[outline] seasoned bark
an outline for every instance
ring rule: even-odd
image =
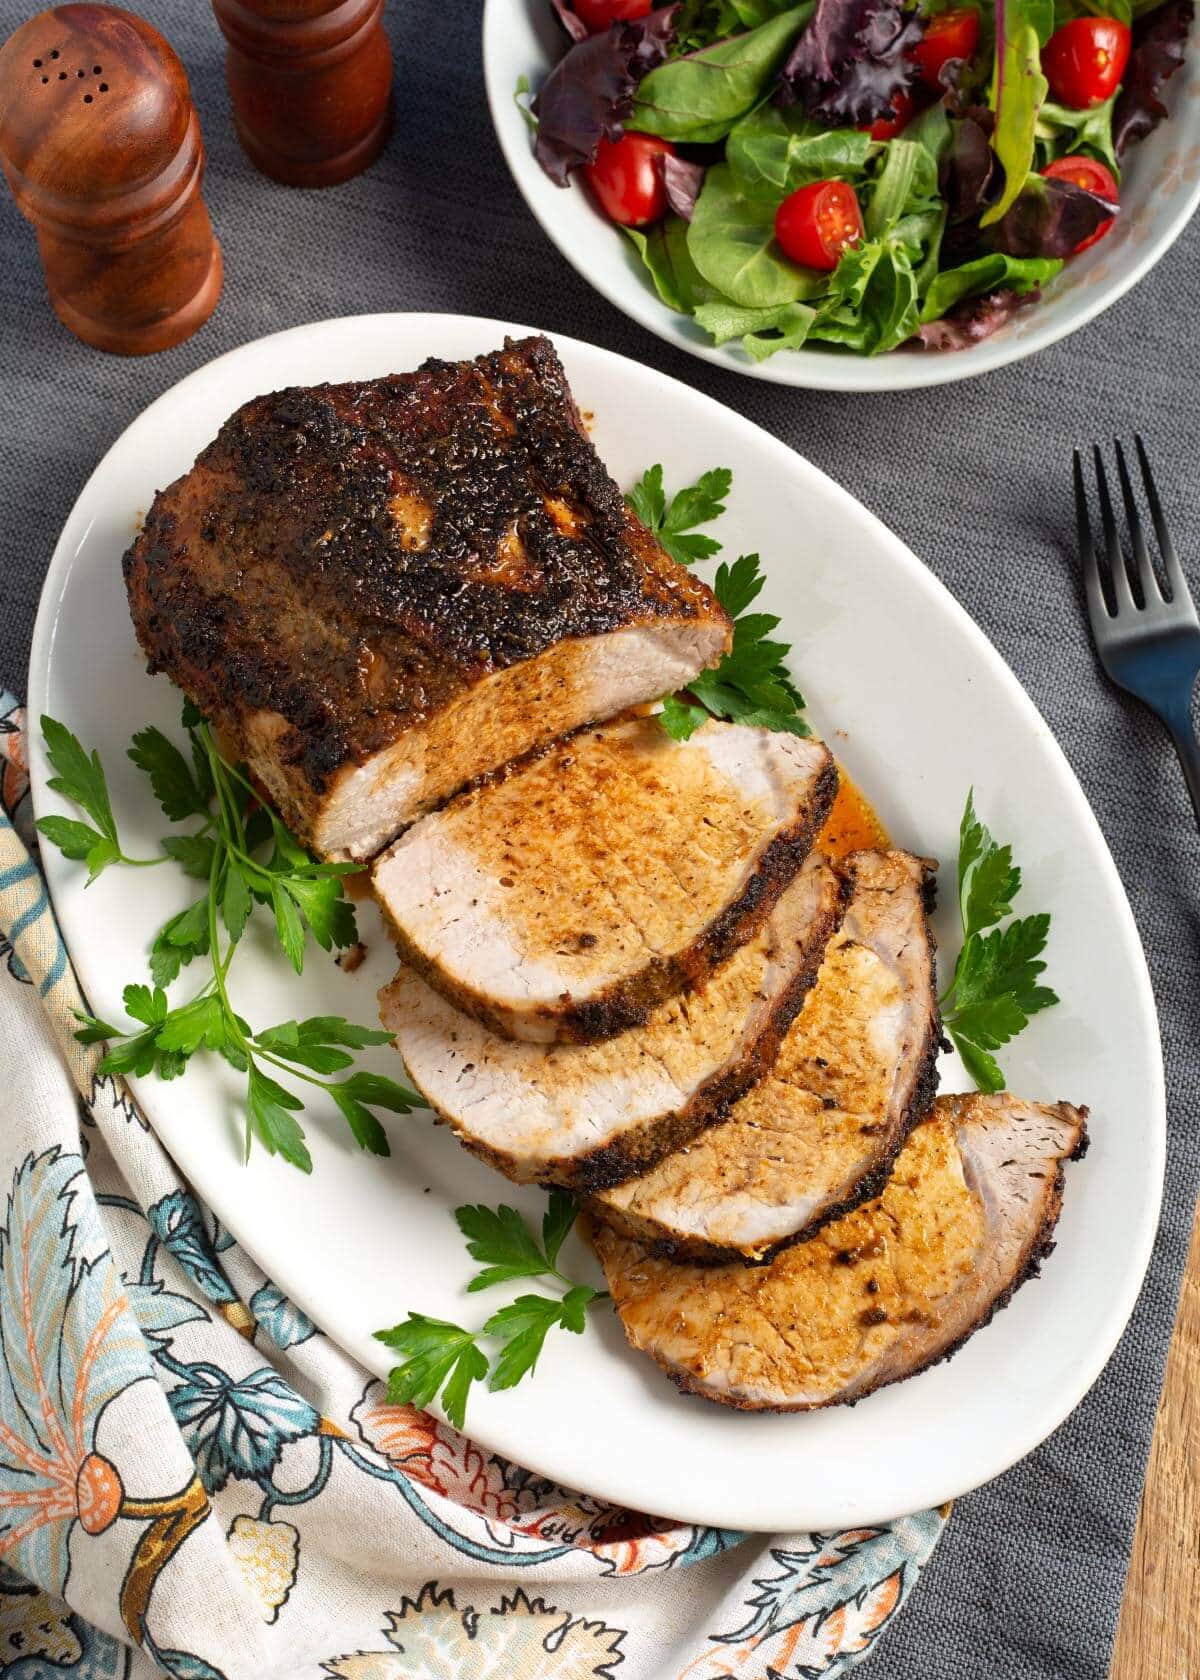
[[[429,362],[418,372],[360,383],[291,389],[256,398],[233,414],[190,472],[157,497],[123,565],[135,627],[152,669],[166,671],[253,766],[297,834],[323,852],[369,855],[412,818],[482,772],[587,721],[661,694],[720,656],[729,622],[705,586],[672,562],[628,510],[582,428],[556,352],[546,339],[528,339],[470,363]]]

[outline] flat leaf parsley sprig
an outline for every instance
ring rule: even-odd
[[[270,910],[278,943],[297,973],[302,972],[308,936],[326,951],[355,944],[358,937],[353,907],[343,894],[342,879],[359,865],[316,862],[299,846],[275,814],[260,802],[244,771],[221,758],[208,725],[189,702],[182,713],[191,759],[155,726],[135,734],[128,756],[148,776],[155,796],[171,823],[199,822],[191,831],[165,837],[159,858],[131,858],[120,843],[103,766],[62,723],[44,716],[41,726],[54,776],[48,785],[81,808],[96,826],[57,816],[43,817],[36,826],[68,858],[88,863],[89,883],[113,863],[144,867],[171,862],[205,885],[199,898],[160,927],[150,948],[151,984],[126,985],[123,1000],[132,1029],[78,1011],[80,1043],[108,1043],[99,1072],[178,1078],[198,1051],[215,1052],[246,1077],[246,1154],[253,1138],[305,1172],[313,1166],[297,1116],[305,1107],[300,1095],[267,1072],[268,1068],[328,1092],[362,1148],[387,1155],[387,1138],[373,1109],[405,1113],[422,1106],[420,1097],[388,1077],[361,1070],[339,1079],[324,1077],[351,1068],[356,1050],[391,1042],[391,1035],[332,1015],[290,1020],[255,1031],[232,1005],[226,981],[236,949],[258,906]],[[206,957],[210,974],[193,998],[169,1007],[166,991],[186,965]]]
[[[559,1252],[576,1219],[578,1209],[569,1194],[553,1190],[543,1217],[540,1244],[524,1217],[512,1206],[469,1205],[456,1208],[454,1216],[472,1257],[484,1264],[466,1287],[472,1293],[523,1278],[544,1278],[561,1287],[563,1294],[527,1293],[496,1311],[476,1330],[414,1312],[394,1327],[376,1332],[376,1339],[403,1357],[389,1374],[389,1402],[425,1407],[440,1395],[448,1419],[459,1429],[464,1427],[467,1398],[473,1384],[486,1378],[491,1391],[509,1389],[533,1372],[550,1330],[560,1327],[578,1335],[584,1331],[588,1306],[608,1298],[608,1293],[573,1281],[557,1267]],[[491,1356],[480,1345],[481,1339],[499,1344]]]
[[[748,611],[765,584],[758,555],[750,554],[719,566],[712,586],[717,599],[733,621],[733,644],[716,668],[698,673],[684,694],[666,696],[660,716],[663,727],[674,739],[686,739],[710,716],[804,736],[810,733],[803,716],[804,700],[785,667],[791,645],[771,638],[781,622],[777,615]],[[626,500],[675,561],[685,565],[714,557],[721,549],[720,541],[695,529],[723,515],[733,476],[728,468],[712,469],[667,501],[661,464],[647,469]]]
[[[968,795],[961,824],[958,864],[958,900],[963,940],[951,984],[942,996],[943,1021],[970,1075],[982,1091],[997,1092],[1006,1086],[1003,1072],[992,1053],[1022,1031],[1032,1015],[1059,1002],[1056,992],[1038,982],[1047,965],[1040,959],[1047,942],[1051,917],[1046,912],[1018,918],[999,926],[1010,914],[1021,883],[1021,869],[1013,863],[1011,845],[999,845],[975,813],[972,790]]]

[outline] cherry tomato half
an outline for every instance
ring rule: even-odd
[[[1046,177],[1065,180],[1114,203],[1118,202],[1119,192],[1117,182],[1108,168],[1098,161],[1083,155],[1075,155],[1059,159],[1046,166],[1041,172]],[[1070,254],[1077,255],[1093,246],[1111,230],[1114,221],[1110,218],[1099,226],[1096,231],[1078,244]]]
[[[875,141],[886,141],[896,137],[912,119],[916,110],[916,103],[911,93],[906,90],[900,90],[893,98],[891,105],[891,115],[878,119],[871,125],[863,127],[862,131],[868,133],[870,138]]]
[[[669,205],[657,158],[661,155],[675,155],[676,148],[671,142],[647,134],[629,133],[616,142],[600,141],[595,162],[584,167],[584,175],[601,208],[612,221],[624,226],[641,227],[661,219]]]
[[[928,23],[921,41],[911,50],[909,57],[917,67],[920,78],[929,87],[941,91],[939,74],[944,65],[951,60],[970,60],[975,53],[980,39],[980,15],[973,8],[949,9],[932,17]]]
[[[654,0],[574,0],[573,9],[590,33],[594,34],[608,28],[612,23],[631,20],[645,16],[652,8]]]
[[[853,188],[837,179],[812,183],[795,191],[780,205],[775,218],[776,237],[786,256],[796,263],[824,271],[833,271],[846,248],[860,241],[864,230],[860,207]]]
[[[1131,29],[1113,18],[1087,17],[1074,19],[1059,27],[1051,36],[1042,53],[1042,66],[1054,98],[1073,109],[1085,109],[1101,104],[1114,93],[1124,73],[1131,51]]]

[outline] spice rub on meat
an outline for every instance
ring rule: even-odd
[[[533,1042],[593,1042],[645,1021],[657,1005],[680,990],[695,987],[759,929],[803,862],[834,798],[838,773],[827,747],[811,739],[712,721],[683,741],[672,740],[653,717],[590,728],[458,798],[413,826],[375,863],[375,892],[395,932],[402,958],[447,1000],[505,1036]]]
[[[474,778],[573,729],[685,685],[729,646],[730,622],[706,586],[672,561],[628,509],[582,426],[560,362],[549,340],[531,337],[469,362],[430,361],[420,371],[363,382],[291,389],[256,398],[234,413],[188,473],[158,495],[123,562],[136,634],[153,670],[166,671],[248,763],[298,837],[323,857],[373,856],[405,826]]]
[[[939,1098],[929,1118],[913,1131],[882,1194],[760,1268],[736,1263],[715,1268],[656,1258],[642,1245],[600,1226],[593,1239],[629,1343],[659,1362],[681,1389],[736,1408],[785,1411],[812,1409],[856,1400],[949,1356],[1033,1275],[1050,1249],[1062,1199],[1064,1162],[1084,1154],[1086,1110],[1025,1102],[1015,1097],[972,1095]]]
[[[724,1120],[644,1174],[596,1197],[592,1208],[601,1220],[664,1253],[701,1261],[737,1254],[754,1260],[806,1235],[880,1191],[906,1138],[934,1100],[940,1031],[934,968],[934,944],[927,918],[930,865],[925,860],[901,851],[860,851],[847,860],[851,895],[840,927],[826,950],[820,971],[768,1074],[735,1105]]]
[[[506,1040],[455,1009],[407,968],[380,995],[382,1022],[392,1032],[412,1083],[467,1147],[516,1182],[552,1183],[587,1192],[632,1176],[700,1131],[766,1071],[820,964],[821,953],[841,913],[843,886],[838,873],[813,853],[755,938],[742,945],[695,990],[660,1003],[646,1022],[601,1043],[543,1045]]]

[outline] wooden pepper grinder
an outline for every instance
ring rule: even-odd
[[[215,15],[227,41],[227,73],[237,131],[249,159],[265,174],[289,186],[324,187],[344,181],[364,170],[381,151],[390,127],[392,66],[390,47],[382,23],[383,0],[213,0]]]
[[[210,316],[222,287],[222,259],[200,191],[205,156],[185,72],[166,40],[142,18],[102,4],[67,4],[47,9],[16,30],[0,51],[0,163],[22,213],[35,227],[51,303],[62,322],[83,341],[105,351],[133,355],[165,350],[187,338]]]

